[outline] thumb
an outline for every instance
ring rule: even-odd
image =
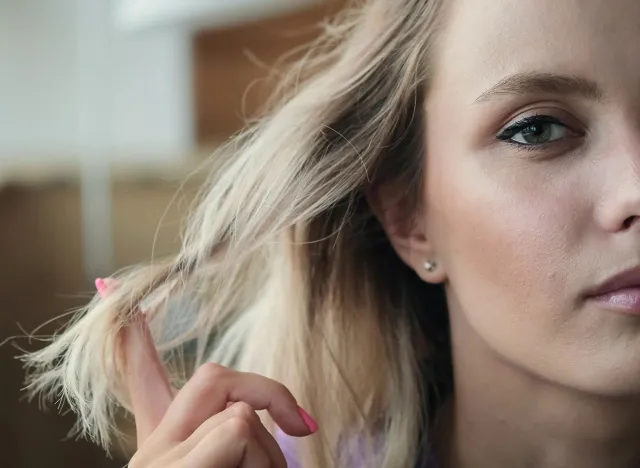
[[[154,343],[152,335],[147,323],[145,315],[140,313],[123,331],[123,342],[126,361],[126,377],[132,409],[136,425],[138,445],[142,444],[157,427],[163,418],[173,399],[173,392],[167,376],[166,369],[159,356]],[[105,297],[118,286],[113,279],[96,280],[96,286],[101,297]]]

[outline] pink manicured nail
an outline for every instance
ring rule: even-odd
[[[99,278],[95,280],[95,286],[98,293],[102,298],[106,297],[108,287],[104,279],[100,278]]]
[[[115,289],[118,285],[117,281],[112,278],[99,278],[95,280],[95,285],[98,292],[101,297],[104,298]]]
[[[319,428],[317,423],[305,410],[300,407],[298,407],[298,409],[299,413],[305,424],[311,433],[312,434],[316,433],[317,432]]]

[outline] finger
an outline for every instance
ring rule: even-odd
[[[211,417],[203,424],[182,444],[177,448],[176,458],[181,458],[191,451],[210,433],[217,427],[221,425],[228,420],[234,418],[241,418],[247,421],[251,425],[252,433],[266,454],[270,461],[272,467],[277,468],[287,468],[286,460],[278,444],[274,438],[264,426],[255,411],[246,403],[241,402],[234,404],[226,410]]]
[[[307,436],[317,431],[317,424],[299,408],[293,395],[281,384],[265,377],[254,374],[238,372],[210,363],[200,367],[192,378],[178,394],[162,422],[169,437],[184,440],[196,430],[208,418],[224,410],[229,402],[246,402],[255,410],[267,410],[276,423],[285,433],[295,436]]]
[[[185,467],[202,468],[271,468],[268,457],[256,439],[252,437],[253,430],[251,424],[243,418],[230,418],[208,433],[182,460]]]
[[[156,350],[151,333],[144,317],[141,315],[125,328],[123,332],[123,339],[126,356],[126,376],[132,410],[135,419],[138,447],[144,442],[160,424],[173,400],[173,391],[166,375],[166,370]]]
[[[138,445],[145,441],[160,423],[171,403],[173,398],[173,392],[167,376],[166,370],[156,350],[152,335],[146,322],[144,315],[140,314],[123,332],[123,340],[126,359],[126,377],[134,416],[136,424]],[[110,278],[98,278],[95,283],[101,297],[105,298],[118,287],[118,283]]]
[[[264,449],[256,438],[250,440],[245,451],[245,455],[239,468],[275,468]]]

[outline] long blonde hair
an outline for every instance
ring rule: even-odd
[[[423,178],[424,103],[430,71],[428,64],[443,1],[427,0],[372,0],[346,10],[337,21],[326,24],[326,33],[292,69],[281,89],[286,93],[270,113],[212,157],[211,176],[186,229],[180,253],[175,258],[122,272],[116,276],[121,285],[107,300],[94,299],[46,348],[25,357],[31,369],[29,388],[35,394],[65,399],[78,415],[81,430],[108,448],[114,436],[114,418],[119,408],[128,408],[118,336],[144,301],[159,347],[178,385],[201,363],[209,360],[272,377],[287,385],[305,408],[318,418],[321,429],[319,436],[299,442],[305,467],[336,466],[337,447],[348,434],[382,434],[379,466],[394,468],[415,464],[427,423],[424,400],[434,364],[433,343],[447,322],[440,289],[426,285],[396,256],[367,202],[366,193],[388,183],[406,187],[406,202],[417,208]]]

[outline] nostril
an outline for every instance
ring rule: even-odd
[[[638,221],[638,216],[630,216],[624,221],[623,226],[623,227],[625,230],[631,228],[632,225]]]

